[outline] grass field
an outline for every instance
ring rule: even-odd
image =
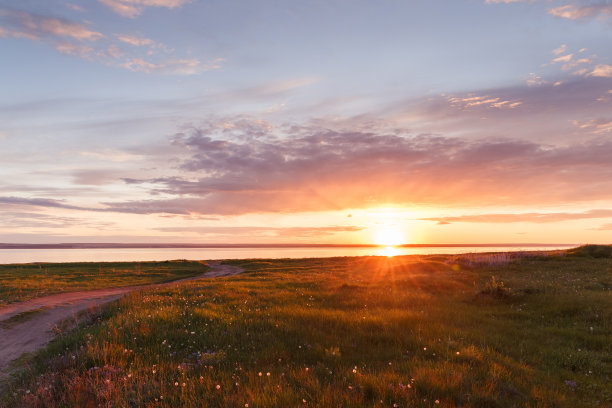
[[[71,263],[67,264],[55,263],[40,263],[0,265],[0,307],[7,304],[56,293],[85,290],[166,282],[197,275],[206,272],[207,267],[200,262],[182,261],[166,261],[168,262],[90,263]]]
[[[378,257],[293,260],[259,260],[227,261],[248,271],[235,277],[185,283],[177,287],[140,291],[112,304],[76,330],[58,338],[30,362],[28,368],[12,379],[0,403],[10,407],[436,407],[612,407],[612,257],[546,255],[542,256],[479,255],[475,256]]]

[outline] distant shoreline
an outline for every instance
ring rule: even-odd
[[[383,248],[386,246],[369,244],[214,244],[162,243],[158,244],[152,243],[69,243],[47,244],[28,244],[18,243],[14,244],[4,243],[0,243],[0,250],[3,249],[151,249],[174,248],[178,249],[182,248],[186,249],[191,248],[216,248],[220,249],[225,248],[229,249],[234,248]],[[580,244],[550,244],[528,243],[518,244],[496,243],[494,244],[407,244],[394,246],[398,248],[452,248],[475,247],[515,247],[519,248],[532,247],[568,247],[577,246]]]

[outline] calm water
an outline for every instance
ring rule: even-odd
[[[44,262],[90,262],[133,261],[159,261],[177,259],[200,260],[256,258],[307,258],[349,256],[386,256],[440,254],[454,254],[480,252],[531,251],[561,249],[566,249],[571,246],[557,246],[527,247],[513,246],[511,247],[431,247],[409,248],[344,248],[340,247],[322,248],[195,248],[115,249],[9,249],[0,249],[0,264],[15,263]]]

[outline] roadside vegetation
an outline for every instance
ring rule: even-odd
[[[503,263],[499,255],[457,256],[330,258],[326,259],[226,261],[247,269],[244,274],[233,277],[189,282],[177,286],[139,291],[109,305],[75,330],[61,335],[9,381],[0,403],[8,407],[498,407],[611,407],[612,399],[612,257],[526,253],[522,256],[508,256]]]
[[[164,262],[121,262],[99,263],[37,263],[0,265],[0,306],[29,299],[57,293],[116,287],[160,283],[193,276],[206,272],[208,268],[205,263],[190,261],[166,261]]]

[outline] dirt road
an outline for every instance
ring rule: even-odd
[[[9,305],[0,309],[0,381],[8,376],[5,371],[13,360],[25,353],[35,351],[46,345],[53,337],[52,329],[62,321],[71,317],[82,311],[113,301],[132,291],[147,288],[163,287],[200,279],[234,275],[244,272],[242,268],[217,262],[209,262],[210,270],[202,275],[161,284],[144,285],[65,293],[47,296]],[[19,314],[36,311],[29,318],[7,324],[7,320]]]

